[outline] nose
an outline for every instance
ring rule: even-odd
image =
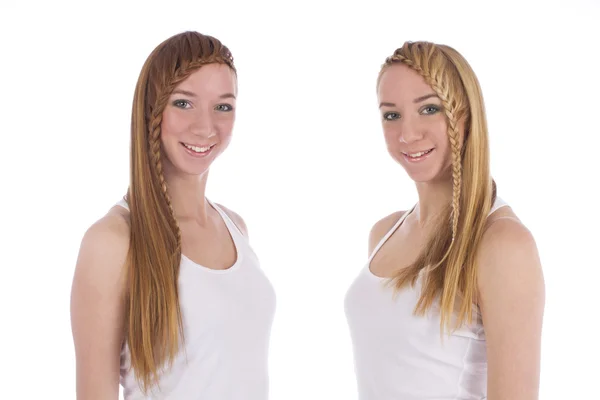
[[[215,135],[213,120],[210,112],[197,112],[194,116],[190,121],[189,128],[190,133],[196,136],[203,138],[209,138]]]
[[[422,127],[418,124],[408,118],[400,121],[400,133],[399,138],[400,142],[408,144],[416,142],[423,139],[424,136]]]

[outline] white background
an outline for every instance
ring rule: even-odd
[[[314,399],[356,399],[351,345],[343,310],[344,293],[366,260],[368,231],[374,222],[390,212],[412,206],[417,198],[411,181],[386,153],[376,105],[375,82],[381,62],[406,40],[430,40],[452,45],[468,59],[480,79],[488,111],[493,171],[501,197],[507,200],[536,237],[545,272],[547,297],[543,342],[541,399],[597,399],[600,352],[598,325],[599,238],[598,197],[599,77],[600,2],[596,0],[553,2],[489,2],[442,1],[366,1],[359,7],[346,2],[249,2],[165,1],[155,4],[84,2],[74,5],[38,1],[16,4],[3,0],[0,10],[1,216],[0,335],[0,399],[75,398],[75,365],[69,318],[70,285],[81,237],[88,226],[103,215],[126,191],[128,180],[130,110],[135,82],[145,58],[160,41],[183,30],[196,30],[219,37],[232,50],[239,73],[238,116],[230,149],[213,165],[207,195],[241,214],[248,224],[251,241],[279,297],[271,344],[271,398],[275,400]]]

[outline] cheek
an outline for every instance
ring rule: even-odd
[[[385,141],[389,144],[390,144],[396,140],[398,135],[396,131],[393,126],[389,123],[384,122],[382,125],[383,132]]]
[[[447,141],[447,125],[445,117],[441,115],[431,122],[428,130],[432,136],[432,139],[440,143]]]
[[[181,131],[182,122],[182,118],[179,116],[173,115],[173,112],[171,112],[167,109],[163,114],[161,125],[161,138],[169,138],[177,135],[177,133]]]
[[[433,146],[441,153],[445,153],[447,149],[448,145],[447,126],[443,118],[429,119],[423,127],[425,143]]]
[[[216,120],[215,123],[215,127],[219,135],[223,139],[228,139],[231,137],[235,119],[232,115],[228,117],[224,117]]]
[[[427,128],[428,138],[431,143],[435,146],[439,153],[443,155],[443,159],[447,159],[451,156],[450,152],[451,152],[447,129],[448,126],[444,117],[441,114],[440,117],[430,123]]]

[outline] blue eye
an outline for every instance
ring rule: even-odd
[[[184,109],[186,108],[190,108],[191,107],[190,103],[186,100],[175,100],[172,104],[176,107]]]
[[[427,105],[422,109],[422,113],[430,115],[430,114],[434,114],[440,111],[440,107],[433,105]]]
[[[384,113],[383,117],[385,121],[386,120],[390,121],[398,119],[401,116],[397,113],[393,112],[386,112],[388,113]]]
[[[233,108],[231,105],[227,104],[220,104],[215,107],[215,109],[218,111],[228,112],[233,110]]]

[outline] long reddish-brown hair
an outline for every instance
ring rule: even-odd
[[[465,322],[471,323],[473,315],[473,307],[477,302],[477,267],[475,260],[488,215],[496,196],[496,188],[490,174],[490,160],[488,131],[483,98],[477,77],[465,58],[454,49],[448,46],[426,42],[407,42],[386,59],[377,82],[389,66],[399,64],[407,66],[421,75],[441,100],[447,123],[447,134],[452,154],[452,200],[439,219],[426,247],[412,265],[399,271],[391,280],[397,292],[408,284],[414,285],[420,275],[424,277],[421,295],[415,309],[415,313],[422,315],[438,300],[440,304],[441,330],[456,328]],[[461,146],[459,127],[460,120],[465,122],[464,141]],[[457,319],[451,318],[457,310]]]
[[[162,116],[169,97],[176,86],[196,70],[206,64],[217,63],[228,65],[235,73],[231,52],[217,38],[195,32],[184,32],[169,38],[157,46],[144,63],[136,85],[133,102],[131,126],[130,185],[126,197],[130,211],[130,246],[127,263],[128,290],[126,294],[125,324],[126,328],[125,340],[130,352],[131,366],[144,393],[158,383],[160,372],[171,365],[183,341],[182,317],[178,295],[178,279],[181,256],[181,233],[171,205],[167,184],[163,175],[161,143],[160,139]]]

